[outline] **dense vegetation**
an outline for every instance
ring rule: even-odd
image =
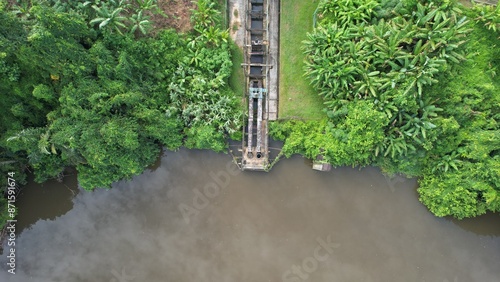
[[[162,146],[173,150],[182,146],[223,151],[228,136],[238,137],[241,119],[239,100],[229,86],[228,78],[234,70],[230,54],[239,54],[231,45],[215,0],[199,0],[192,14],[193,30],[185,35],[172,30],[155,31],[153,37],[147,34],[152,31],[151,14],[161,13],[154,0],[88,1],[43,0],[21,1],[13,5],[0,0],[0,105],[4,111],[0,118],[0,162],[3,175],[13,170],[18,184],[26,183],[25,169],[33,170],[37,182],[61,176],[68,165],[77,168],[79,184],[86,189],[110,186],[112,182],[139,174],[154,161]],[[453,1],[377,0],[322,0],[319,5],[317,26],[304,43],[306,75],[324,103],[324,119],[311,121],[292,120],[271,125],[271,134],[286,141],[283,152],[286,156],[299,152],[310,158],[322,155],[323,161],[336,165],[378,165],[387,172],[418,176],[420,200],[436,215],[462,218],[500,210],[500,81],[497,77],[500,55],[499,47],[500,8],[478,6],[464,12]]]
[[[499,9],[477,8],[464,12],[452,1],[323,0],[318,7],[319,24],[304,43],[306,58],[306,74],[324,102],[326,118],[321,121],[290,121],[272,124],[271,132],[275,137],[286,140],[283,150],[286,156],[298,152],[312,159],[321,153],[325,161],[337,166],[346,165],[379,165],[388,173],[404,173],[410,176],[420,176],[420,200],[437,216],[451,215],[458,218],[471,217],[500,209],[500,84],[496,72],[500,62],[499,40],[497,30]]]
[[[173,30],[156,31],[154,36],[146,36],[152,25],[148,14],[159,12],[154,0],[124,1],[84,1],[34,0],[11,6],[4,0],[0,5],[0,84],[2,115],[0,125],[1,168],[4,175],[9,171],[17,171],[18,183],[24,182],[21,172],[28,168],[34,172],[36,181],[41,182],[49,178],[60,177],[67,166],[77,167],[79,184],[84,188],[109,187],[112,182],[139,174],[156,159],[163,145],[172,150],[184,145],[190,148],[205,148],[221,151],[226,147],[226,138],[240,129],[241,113],[239,100],[228,86],[228,78],[232,70],[231,49],[227,30],[223,27],[216,1],[200,0],[192,14],[193,31],[182,35]]]

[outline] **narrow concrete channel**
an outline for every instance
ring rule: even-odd
[[[278,34],[279,16],[279,0],[246,0],[242,1],[229,1],[229,5],[231,21],[231,26],[239,26],[238,31],[233,32],[233,40],[243,49],[244,57],[243,67],[245,75],[245,97],[248,113],[247,125],[243,129],[243,138],[242,142],[240,168],[244,170],[252,170],[263,171],[267,169],[269,165],[268,130],[268,121],[276,120],[278,113],[278,58],[279,38]]]

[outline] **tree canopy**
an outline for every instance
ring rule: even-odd
[[[240,128],[241,104],[227,84],[232,65],[228,32],[221,27],[220,13],[214,1],[202,0],[192,19],[196,28],[185,35],[172,30],[163,30],[152,36],[145,36],[150,25],[148,15],[157,8],[156,1],[33,1],[21,12],[3,2],[0,11],[0,74],[1,103],[6,112],[2,117],[1,130],[2,170],[22,170],[28,166],[34,170],[36,182],[59,176],[67,166],[77,167],[79,184],[86,189],[107,188],[115,181],[129,178],[140,173],[155,160],[163,146],[169,149],[176,149],[183,145],[193,148],[209,148],[219,151],[226,149],[226,137]]]

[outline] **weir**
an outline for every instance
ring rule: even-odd
[[[279,1],[273,0],[248,0],[245,13],[244,61],[243,65],[245,76],[245,101],[248,105],[248,115],[247,126],[243,127],[242,156],[240,166],[242,170],[252,170],[263,171],[267,169],[269,165],[268,130],[268,121],[277,119],[277,102],[278,98],[277,87],[277,67],[278,37],[277,33]],[[271,31],[275,32],[276,36],[271,36]]]

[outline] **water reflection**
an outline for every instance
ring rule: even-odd
[[[484,215],[474,218],[470,218],[459,220],[452,218],[447,218],[455,224],[461,228],[479,235],[500,236],[500,213],[491,213],[491,212]]]
[[[64,214],[73,208],[73,204],[72,200],[79,192],[76,176],[76,170],[69,169],[65,171],[66,178],[64,176],[62,183],[53,179],[41,184],[33,182],[34,175],[28,175],[28,184],[24,186],[17,200],[16,205],[19,211],[17,218],[17,223],[16,230],[19,234],[23,230],[41,219],[53,219]]]
[[[415,197],[416,180],[403,178],[389,181],[376,168],[339,168],[327,173],[313,171],[300,156],[279,162],[270,173],[231,173],[227,165],[231,159],[228,155],[196,150],[181,150],[177,152],[168,152],[162,157],[160,166],[128,181],[116,183],[113,189],[79,193],[73,200],[73,208],[57,218],[40,220],[21,233],[16,242],[18,267],[16,276],[0,270],[0,281],[16,282],[75,281],[215,281],[219,282],[250,281],[329,281],[396,281],[497,281],[500,276],[500,238],[480,235],[466,231],[451,221],[434,217]],[[32,212],[28,204],[21,212]],[[181,206],[187,209],[188,222]],[[0,262],[5,268],[5,255]]]
[[[162,158],[166,156],[166,152],[162,149],[155,162],[151,165],[147,167],[147,170],[151,172],[153,172],[160,167]]]

